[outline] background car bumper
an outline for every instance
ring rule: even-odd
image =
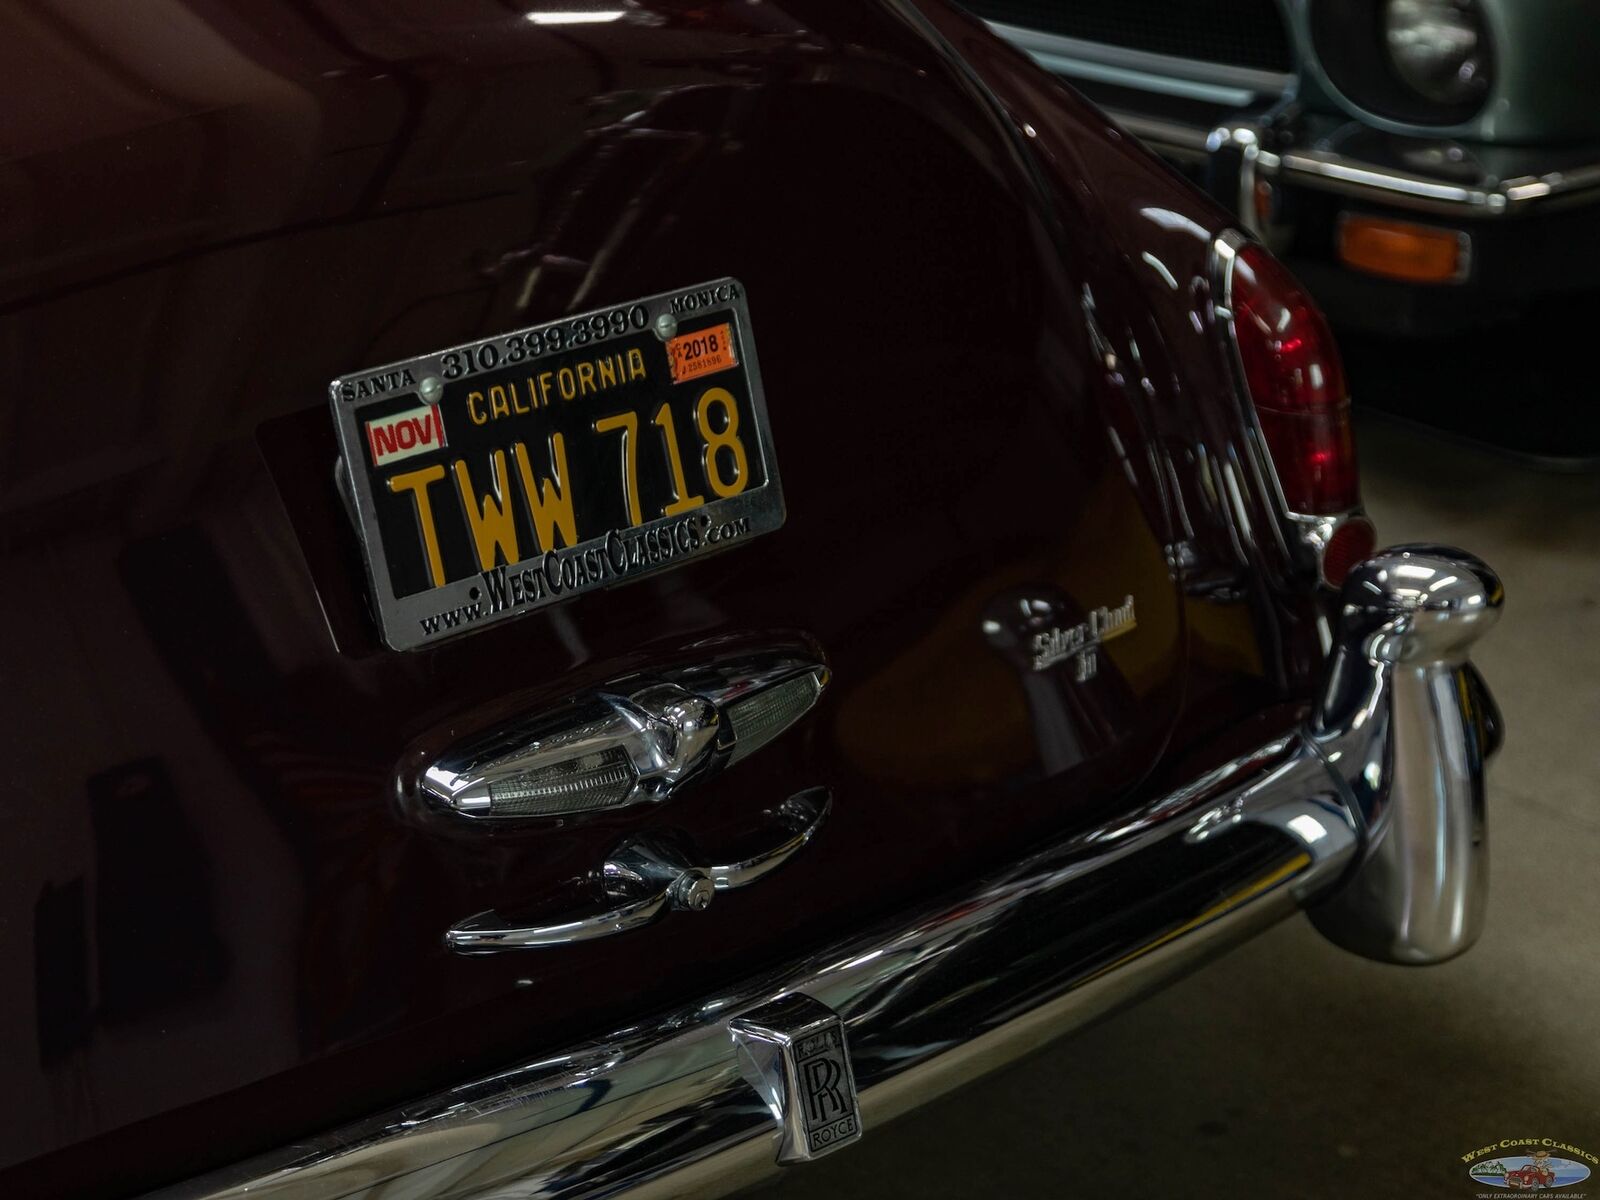
[[[1484,565],[1459,552],[1415,546],[1390,551],[1356,568],[1347,587],[1323,694],[1303,727],[1224,764],[1115,823],[1056,845],[913,916],[861,935],[741,989],[549,1058],[525,1064],[257,1161],[171,1189],[165,1197],[487,1196],[514,1182],[518,1196],[717,1194],[774,1169],[784,1122],[746,1080],[729,1024],[784,995],[801,992],[843,1019],[867,1129],[1094,1019],[1301,907],[1325,900],[1314,917],[1333,939],[1372,958],[1415,963],[1438,961],[1470,946],[1481,924],[1485,867],[1482,767],[1497,744],[1497,716],[1465,655],[1502,603],[1499,582]]]
[[[1596,272],[1600,267],[1600,228],[1593,215],[1600,198],[1600,146],[1571,149],[1471,146],[1454,141],[1390,134],[1330,118],[1302,115],[1292,119],[1225,122],[1206,133],[1204,160],[1187,159],[1191,176],[1238,215],[1241,224],[1271,246],[1309,286],[1330,316],[1344,328],[1422,336],[1518,319],[1544,300],[1596,292]],[[1420,237],[1449,248],[1444,269],[1351,246],[1345,234],[1357,224],[1391,239]],[[1128,114],[1130,131],[1146,128],[1154,146],[1177,161],[1193,143],[1164,121],[1155,125]]]
[[[1264,180],[1349,197],[1400,210],[1468,220],[1515,217],[1600,201],[1600,146],[1575,149],[1471,146],[1452,139],[1435,139],[1384,133],[1355,122],[1306,115],[1292,121],[1233,119],[1209,127],[1112,108],[1110,114],[1159,153],[1185,161],[1237,157],[1241,165],[1223,169],[1244,184]],[[1233,196],[1218,191],[1243,217],[1255,213],[1254,191]]]
[[[1420,337],[1522,317],[1543,299],[1598,292],[1593,281],[1600,266],[1600,233],[1591,211],[1600,201],[1600,145],[1512,145],[1390,133],[1342,116],[1304,111],[1293,101],[1294,73],[1160,54],[1083,41],[997,21],[989,28],[1071,82],[1125,128],[1215,197],[1303,277],[1331,317],[1344,327]],[[1460,243],[1452,268],[1431,278],[1405,277],[1402,265],[1349,258],[1343,253],[1342,230],[1351,218],[1384,222]]]

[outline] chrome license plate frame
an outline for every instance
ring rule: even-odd
[[[786,513],[744,287],[734,278],[721,278],[461,344],[335,378],[328,393],[374,612],[383,641],[395,651],[418,650],[604,588],[684,565],[781,528]]]

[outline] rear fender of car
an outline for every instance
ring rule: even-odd
[[[1216,245],[1236,224],[1227,213],[1139,145],[1065,84],[967,15],[925,2],[920,11],[1006,113],[1066,229],[1100,228],[1107,237],[1073,242],[1073,250],[1097,255],[1102,265],[1095,294],[1083,300],[1105,342],[1102,359],[1109,383],[1135,397],[1151,431],[1150,444],[1173,514],[1169,561],[1183,584],[1190,635],[1190,689],[1185,711],[1197,745],[1244,712],[1284,704],[1284,713],[1295,709],[1314,688],[1325,650],[1324,609],[1328,599],[1286,527],[1283,509],[1254,463],[1249,404],[1240,391],[1217,307]],[[1221,725],[1206,719],[1226,711]]]

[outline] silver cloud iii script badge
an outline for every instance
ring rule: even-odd
[[[1054,626],[1034,634],[1031,645],[1033,671],[1045,670],[1068,658],[1076,659],[1075,676],[1081,682],[1093,677],[1097,669],[1097,649],[1105,642],[1136,629],[1135,600],[1129,595],[1115,608],[1103,606],[1091,611],[1086,620],[1069,627]]]
[[[1137,628],[1135,600],[1130,593],[1116,606],[1101,606],[1083,614],[1083,610],[1055,590],[1042,588],[999,596],[984,615],[983,630],[991,645],[1005,653],[1019,668],[1033,672],[1044,672],[1068,660],[1073,660],[1073,678],[1084,683],[1098,674],[1098,651],[1103,644]]]

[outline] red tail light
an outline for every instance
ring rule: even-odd
[[[1320,516],[1344,512],[1359,505],[1359,487],[1344,370],[1325,319],[1291,275],[1262,248],[1252,245],[1240,249],[1232,272],[1231,293],[1235,337],[1247,387],[1289,511]]]

